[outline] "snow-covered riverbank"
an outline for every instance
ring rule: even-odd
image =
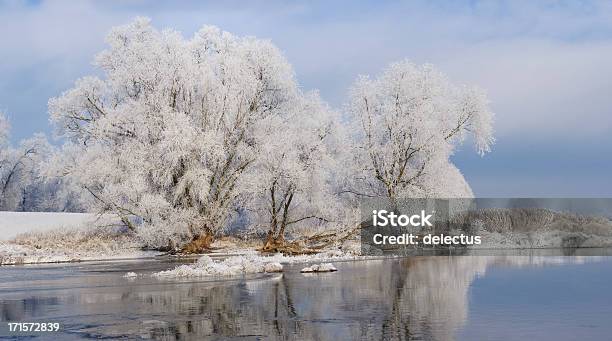
[[[0,212],[0,265],[87,261],[143,258],[161,255],[162,252],[144,251],[142,237],[136,233],[117,224],[116,217],[109,215],[100,217],[92,214],[20,212]],[[208,262],[206,257],[199,262],[160,273],[158,277],[196,277],[214,275],[230,275],[263,272],[266,265],[272,263],[298,263],[321,262],[361,258],[362,252],[360,240],[356,239],[346,241],[340,245],[331,245],[320,253],[315,255],[288,256],[278,255],[260,255],[256,250],[262,243],[258,240],[243,240],[232,237],[224,237],[217,239],[213,245],[215,251],[211,256],[217,260]],[[580,225],[543,223],[532,229],[516,229],[495,221],[475,232],[482,237],[483,244],[471,247],[475,250],[516,250],[579,247],[581,248],[612,247],[612,234],[610,222],[606,220],[596,220]],[[363,253],[372,256],[379,256],[383,253],[379,249],[369,248],[376,252]],[[571,216],[563,217],[565,222],[569,219],[578,219]]]
[[[60,250],[54,251],[37,249],[12,243],[0,242],[0,265],[40,264],[45,263],[60,263],[90,261],[98,261],[148,258],[158,256],[162,252],[150,251],[144,251],[137,249],[116,250],[111,252],[104,250],[96,251]]]
[[[135,234],[117,227],[109,226],[103,227],[95,226],[93,227],[75,227],[54,229],[41,232],[31,232],[19,234],[9,241],[0,241],[0,265],[69,262],[97,260],[125,259],[151,257],[162,253],[142,250],[141,244]]]
[[[127,233],[117,226],[117,218],[112,215],[98,215],[91,213],[35,212],[0,212],[0,265],[43,263],[138,258],[149,257],[160,253],[142,250],[134,235]]]

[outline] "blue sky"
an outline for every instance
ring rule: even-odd
[[[0,1],[0,109],[7,113],[13,127],[12,138],[14,142],[40,131],[51,134],[46,106],[47,100],[69,88],[77,78],[96,72],[91,65],[94,55],[105,48],[104,36],[112,26],[127,23],[138,15],[150,17],[158,28],[174,28],[189,36],[204,24],[213,24],[238,35],[251,35],[272,40],[285,54],[294,67],[301,86],[306,89],[319,89],[323,98],[336,108],[341,109],[348,87],[358,74],[376,75],[387,63],[407,58],[419,63],[433,63],[457,83],[475,84],[487,90],[496,116],[497,143],[491,153],[481,158],[467,144],[453,157],[478,196],[511,197],[612,197],[612,3],[593,1],[376,1],[366,2],[344,1],[254,1],[250,2],[160,1]]]

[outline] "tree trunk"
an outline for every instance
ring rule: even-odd
[[[285,244],[284,236],[280,235],[276,236],[272,231],[269,231],[266,239],[263,246],[262,251],[276,251],[277,249]]]
[[[195,236],[192,241],[187,244],[181,249],[181,253],[192,254],[206,253],[211,250],[211,246],[214,241],[214,236],[209,233],[206,233]]]

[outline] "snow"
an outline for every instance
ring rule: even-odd
[[[239,275],[269,272],[279,272],[266,270],[276,270],[284,264],[289,264],[319,262],[331,260],[349,260],[364,259],[369,258],[342,252],[338,250],[334,250],[312,255],[287,256],[280,254],[276,254],[272,256],[252,255],[232,256],[220,261],[215,261],[208,256],[201,257],[196,263],[189,265],[182,265],[170,270],[158,272],[153,274],[154,277],[163,278],[183,278],[196,277],[219,276],[235,276]],[[335,271],[333,265],[328,263],[316,266],[326,271]]]
[[[256,256],[238,256],[230,257],[222,261],[218,262],[213,261],[209,256],[202,256],[195,264],[189,265],[182,265],[172,270],[158,272],[153,275],[156,277],[192,277],[215,276],[228,276],[241,274],[264,273],[267,264],[264,260]]]
[[[80,229],[87,226],[92,226],[101,222],[108,223],[114,222],[113,216],[107,215],[100,217],[96,214],[88,213],[43,212],[0,212],[0,240],[10,240],[14,238],[19,234],[33,232],[44,232],[54,230],[61,228],[71,228]]]

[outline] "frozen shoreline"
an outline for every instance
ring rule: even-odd
[[[69,263],[91,261],[109,261],[114,260],[145,259],[154,257],[164,254],[161,252],[154,251],[132,250],[128,249],[113,253],[97,252],[59,251],[38,250],[11,243],[0,242],[0,266],[15,265],[41,264],[56,263]]]
[[[163,255],[165,252],[141,250],[143,243],[135,233],[113,224],[113,216],[99,216],[92,214],[18,212],[0,212],[0,232],[11,231],[1,238],[13,235],[12,240],[0,240],[0,265],[36,264],[129,259],[143,259]],[[256,249],[259,244],[256,240],[245,241],[230,237],[223,237],[214,242],[215,249],[211,254],[189,255],[177,255],[173,257],[196,258],[211,257],[215,259],[226,258],[231,260],[224,263],[203,261],[197,266],[185,267],[165,275],[184,277],[217,274],[259,271],[268,263],[304,263],[367,259],[393,256],[366,252],[363,256],[360,239],[354,239],[328,248],[315,255],[288,256],[260,254]],[[480,251],[493,250],[520,251],[557,249],[564,245],[564,240],[568,237],[574,237],[580,240],[578,249],[586,249],[598,247],[608,248],[612,247],[612,235],[595,231],[562,231],[553,229],[538,231],[534,233],[516,232],[504,233],[480,231],[483,241],[482,245],[469,247],[472,251]],[[76,224],[81,221],[89,222],[84,225]],[[20,231],[19,227],[33,227]],[[248,262],[254,263],[252,268]]]
[[[160,272],[154,277],[163,278],[182,278],[212,276],[230,276],[242,274],[268,272],[262,270],[265,265],[274,263],[285,264],[309,264],[327,262],[361,261],[385,259],[390,259],[404,256],[395,254],[373,255],[362,255],[335,249],[326,250],[314,255],[307,255],[287,256],[280,254],[263,254],[256,250],[244,248],[223,248],[207,254],[183,254],[171,255],[158,251],[148,251],[133,249],[118,250],[112,253],[98,252],[78,252],[74,251],[48,252],[35,250],[14,244],[0,241],[0,267],[6,266],[45,264],[58,263],[95,262],[147,259],[162,257],[170,259],[194,259],[194,264],[182,265],[170,270]],[[475,251],[482,251],[491,250],[501,252],[498,256],[514,256],[555,258],[562,257],[557,254],[547,255],[545,252],[560,249],[551,247],[525,248],[505,248],[473,249]],[[494,256],[484,253],[471,255],[477,257],[486,257]],[[593,248],[579,248],[587,251]],[[412,255],[417,257],[426,255]],[[504,251],[510,252],[504,255]]]

